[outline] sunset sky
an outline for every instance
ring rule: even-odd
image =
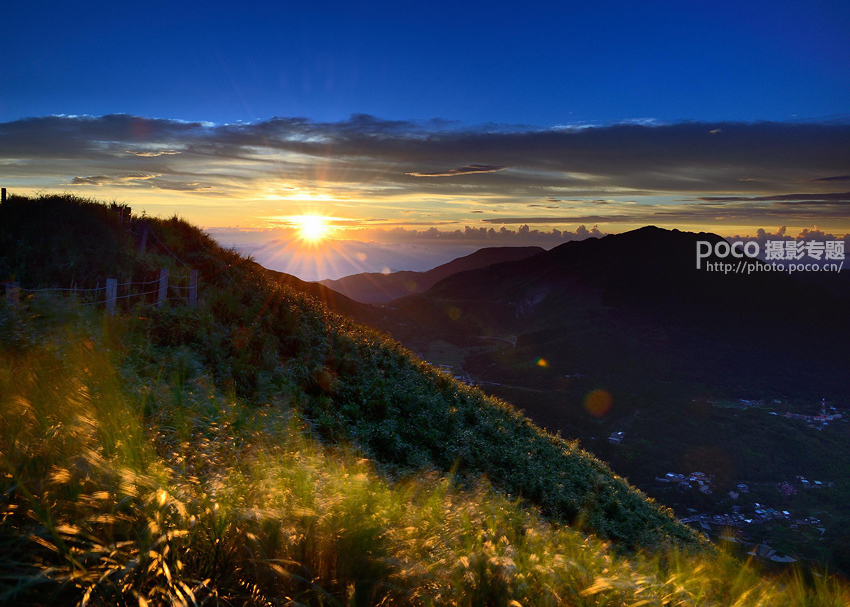
[[[462,3],[205,3],[62,3],[34,1],[6,7],[0,70],[0,182],[13,193],[64,192],[124,202],[151,215],[179,215],[204,227],[225,244],[237,244],[266,265],[313,280],[365,270],[425,269],[481,246],[515,244],[552,245],[593,234],[618,232],[648,224],[733,235],[815,228],[838,235],[850,232],[850,10],[848,2]],[[328,237],[305,243],[298,228],[300,215],[325,216]]]

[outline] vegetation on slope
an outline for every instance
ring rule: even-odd
[[[309,426],[280,398],[259,406],[220,392],[192,350],[155,348],[134,334],[137,317],[105,318],[52,303],[48,312],[34,304],[25,320],[2,308],[3,348],[0,358],[0,446],[3,462],[0,537],[0,600],[18,604],[55,602],[99,605],[191,604],[334,605],[402,604],[491,605],[614,605],[655,604],[704,605],[841,605],[850,597],[834,579],[762,579],[754,568],[724,556],[655,552],[623,556],[608,544],[546,519],[530,508],[490,488],[485,480],[463,490],[448,477],[425,472],[391,484],[355,451],[345,448],[328,449],[310,438]]]
[[[197,310],[175,305],[157,309],[141,298],[113,318],[61,296],[32,295],[18,308],[0,306],[0,517],[0,600],[40,603],[137,604],[223,602],[230,604],[510,604],[630,604],[634,602],[696,604],[842,604],[846,590],[826,579],[813,589],[801,580],[768,581],[732,560],[689,549],[679,557],[673,547],[703,546],[697,536],[573,444],[543,433],[506,405],[454,382],[379,335],[330,314],[322,305],[275,282],[254,263],[218,247],[201,232],[176,219],[149,222],[169,252],[138,254],[122,223],[101,214],[101,206],[74,199],[14,200],[0,208],[0,247],[23,246],[49,259],[48,235],[8,221],[9,209],[36,222],[47,204],[70,208],[60,232],[97,220],[115,235],[115,248],[75,277],[82,284],[127,266],[142,274],[179,260],[200,270],[204,290]],[[17,265],[22,284],[67,284],[53,268]],[[91,241],[73,240],[74,256]],[[644,549],[626,557],[621,549]],[[602,539],[616,540],[617,551]]]
[[[397,476],[431,467],[445,472],[455,468],[463,477],[485,475],[502,490],[537,504],[545,513],[633,549],[670,542],[699,543],[697,534],[677,523],[670,512],[648,502],[645,497],[575,444],[545,433],[505,403],[490,399],[417,359],[392,340],[330,313],[318,302],[283,285],[256,264],[232,251],[225,251],[197,229],[177,219],[147,222],[154,237],[150,248],[161,242],[163,254],[138,254],[129,228],[104,206],[76,199],[47,198],[38,200],[14,199],[0,210],[6,241],[42,254],[43,267],[20,264],[21,283],[29,287],[28,280],[61,285],[60,265],[64,250],[75,258],[81,284],[118,273],[120,281],[138,280],[134,275],[119,275],[128,267],[144,277],[157,274],[161,264],[170,265],[175,275],[182,264],[199,270],[202,284],[201,305],[194,310],[178,304],[133,315],[132,334],[153,347],[194,351],[219,388],[257,403],[269,398],[283,399],[312,423],[314,432],[326,440],[353,443],[380,464],[383,470]],[[54,231],[32,228],[47,215],[66,240],[61,248],[52,243]],[[91,231],[99,226],[104,234],[95,238],[73,239],[78,224]],[[103,262],[103,268],[90,261],[86,253],[90,242]]]

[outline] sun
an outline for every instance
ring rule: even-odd
[[[311,215],[303,215],[296,218],[295,219],[299,233],[301,239],[315,244],[325,238],[329,230],[326,218],[321,216]]]

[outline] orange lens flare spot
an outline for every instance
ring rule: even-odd
[[[452,307],[447,310],[448,315],[452,320],[456,321],[460,319],[461,315],[461,310],[456,307]]]
[[[546,368],[550,365],[549,364],[547,360],[541,357],[535,362],[537,366],[542,368]]]
[[[586,410],[594,417],[601,417],[610,411],[612,403],[612,396],[606,391],[601,389],[592,391],[586,396],[584,404]]]

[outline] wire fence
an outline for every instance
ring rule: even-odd
[[[184,303],[192,307],[197,306],[198,280],[198,272],[190,268],[187,274],[172,274],[166,269],[161,269],[159,278],[151,280],[131,281],[120,283],[115,279],[107,279],[106,284],[93,287],[55,287],[33,288],[22,287],[17,282],[6,282],[0,283],[5,290],[7,303],[17,307],[23,300],[48,296],[59,296],[71,299],[78,305],[87,306],[105,306],[108,312],[114,312],[119,301],[135,300],[139,298],[146,298],[150,302],[162,306],[165,302]]]
[[[5,289],[7,303],[17,306],[21,303],[22,295],[27,299],[53,295],[70,296],[78,305],[91,306],[104,305],[110,313],[115,311],[118,301],[133,300],[137,298],[156,298],[157,305],[162,306],[166,301],[187,303],[191,308],[197,306],[198,282],[198,272],[171,250],[158,236],[147,221],[132,221],[129,207],[112,204],[112,208],[118,212],[123,224],[126,216],[126,222],[129,226],[129,232],[140,238],[140,250],[143,254],[148,235],[181,265],[187,269],[189,273],[171,275],[167,269],[160,270],[160,276],[152,280],[130,281],[120,283],[115,279],[107,279],[106,284],[102,286],[98,283],[95,287],[56,287],[30,288],[22,287],[16,282],[0,282],[0,286]],[[134,231],[133,227],[139,228],[141,233]],[[3,201],[7,190],[3,188]]]

